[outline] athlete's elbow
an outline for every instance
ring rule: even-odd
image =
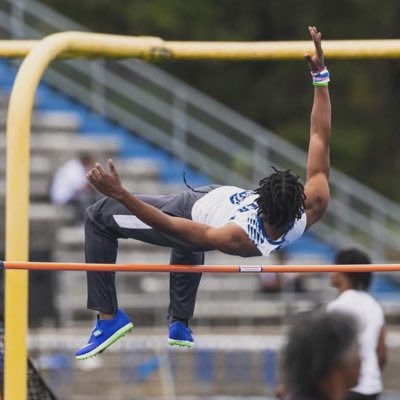
[[[318,197],[314,200],[312,209],[315,220],[317,221],[323,217],[328,207],[329,203],[329,196],[322,196]]]
[[[309,197],[306,201],[306,210],[308,226],[312,225],[321,219],[324,215],[327,209],[329,202],[329,191],[323,194],[313,195],[311,200]]]

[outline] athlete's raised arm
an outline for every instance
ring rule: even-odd
[[[330,166],[329,148],[331,129],[331,106],[328,88],[329,74],[324,64],[324,60],[323,51],[321,45],[321,33],[314,27],[308,27],[309,31],[315,46],[315,54],[311,56],[307,54],[305,57],[309,64],[313,78],[314,90],[314,100],[311,114],[310,137],[308,153],[307,174],[305,189],[306,198],[305,205],[307,217],[307,227],[318,221],[324,213],[328,205],[329,199],[329,187],[328,183]]]
[[[101,193],[118,201],[142,221],[156,230],[174,236],[187,242],[209,250],[213,249],[221,251],[228,254],[243,256],[256,256],[260,254],[248,237],[240,227],[234,224],[228,224],[218,228],[183,218],[171,216],[144,202],[124,189],[121,183],[119,175],[112,161],[108,160],[109,172],[104,171],[100,164],[96,163],[95,167],[88,172],[87,178]]]

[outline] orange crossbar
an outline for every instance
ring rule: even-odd
[[[256,273],[269,272],[278,272],[280,273],[293,272],[379,272],[400,271],[400,264],[362,264],[340,265],[325,265],[321,264],[317,265],[182,265],[148,264],[104,264],[82,263],[33,262],[22,262],[0,261],[0,269],[29,270],[42,270],[89,271],[121,271],[144,272],[192,272],[227,273],[250,272]]]

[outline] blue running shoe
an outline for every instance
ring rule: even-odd
[[[194,346],[194,341],[191,329],[184,324],[183,322],[179,321],[175,321],[169,325],[169,336],[168,341],[169,345],[174,346],[186,347],[190,348]]]
[[[100,354],[116,341],[132,330],[133,324],[127,315],[123,310],[118,309],[113,319],[109,320],[102,320],[98,319],[87,344],[79,349],[75,354],[76,359],[83,360]]]

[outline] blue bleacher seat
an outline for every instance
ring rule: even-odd
[[[195,362],[194,360],[195,378],[196,382],[207,384],[213,383],[216,379],[215,362],[216,364],[216,352],[212,350],[203,349],[195,350]]]
[[[225,360],[224,361],[224,372],[225,382],[229,382],[230,384],[241,383],[247,383],[251,382],[251,370],[252,372],[251,363],[251,353],[248,351],[232,351],[224,353]]]
[[[268,386],[274,389],[277,384],[277,362],[276,351],[272,350],[265,350],[262,354],[261,364],[263,382]]]

